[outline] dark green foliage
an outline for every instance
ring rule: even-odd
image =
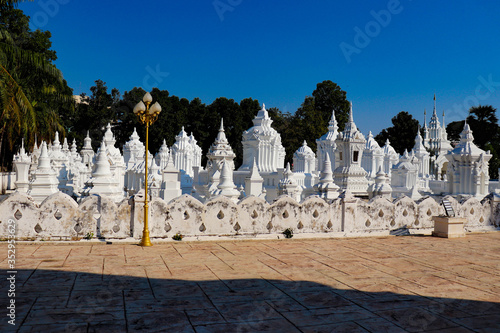
[[[460,139],[460,134],[463,130],[465,121],[461,120],[463,121],[457,121],[449,123],[446,128],[447,135],[450,142],[458,142]]]
[[[469,116],[467,117],[467,121],[470,126],[474,136],[474,141],[477,145],[483,149],[487,144],[498,140],[499,129],[498,124],[498,119],[496,115],[496,109],[490,105],[484,106],[480,105],[476,107],[471,107],[469,111]]]
[[[483,106],[479,105],[479,106],[470,108],[468,117],[467,118],[467,123],[469,124],[474,136],[474,143],[480,148],[486,151],[490,150],[490,153],[493,155],[489,162],[489,174],[491,179],[498,179],[498,169],[500,166],[500,160],[499,156],[500,152],[500,128],[498,124],[498,119],[496,115],[496,108],[490,105]]]
[[[51,63],[57,58],[55,51],[51,50],[50,31],[31,31],[29,27],[29,18],[13,6],[19,1],[3,1],[0,5],[0,107],[2,111],[0,117],[0,161],[2,166],[11,167],[13,153],[18,150],[22,138],[26,139],[26,145],[31,147],[37,135],[38,143],[42,139],[49,141],[53,139],[56,129],[64,138],[63,118],[69,118],[74,110],[74,104],[72,98],[72,91],[67,85],[60,71]]]
[[[419,122],[415,119],[406,111],[402,111],[397,115],[391,119],[393,126],[382,130],[375,138],[378,144],[382,147],[388,138],[395,151],[402,156],[405,150],[410,151],[413,147],[415,143],[415,140],[419,126]]]
[[[106,127],[107,123],[115,124],[117,120],[115,111],[119,101],[120,96],[118,90],[114,89],[109,93],[105,82],[101,80],[95,80],[96,85],[91,87],[91,95],[87,97],[84,93],[80,96],[82,102],[76,105],[76,109],[73,115],[65,120],[65,125],[68,132],[68,137],[71,141],[73,138],[77,140],[79,146],[83,145],[83,141],[88,131],[92,140],[93,149],[97,149],[102,140]]]
[[[349,102],[346,98],[346,92],[342,90],[338,85],[329,80],[317,84],[317,85],[311,96],[307,96],[301,106],[294,115],[287,114],[284,121],[285,125],[280,131],[275,127],[281,135],[283,144],[286,150],[286,157],[285,162],[292,162],[294,153],[302,144],[304,139],[314,152],[316,150],[316,140],[326,133],[328,129],[328,123],[334,110],[339,126],[339,130],[342,130],[347,120],[350,106]]]
[[[331,117],[332,110],[334,110],[337,122],[338,122],[339,130],[342,131],[348,119],[350,104],[346,97],[346,92],[341,89],[337,84],[329,80],[318,83],[316,88],[313,92],[313,96],[316,110],[321,114],[322,121],[327,124]]]

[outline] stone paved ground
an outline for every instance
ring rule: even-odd
[[[170,242],[144,248],[130,244],[71,244],[55,243],[24,245],[16,244],[16,327],[7,324],[7,243],[0,244],[1,292],[1,313],[0,331],[39,332],[362,332],[500,332],[500,232],[466,236],[460,239],[447,239],[413,236],[401,237],[345,239],[300,239],[252,241]]]

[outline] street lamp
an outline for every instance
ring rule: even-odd
[[[141,123],[146,125],[146,135],[145,158],[145,190],[144,213],[144,224],[143,235],[140,243],[138,244],[141,246],[152,246],[149,235],[148,220],[148,138],[149,126],[154,123],[157,119],[161,110],[161,105],[157,102],[152,105],[152,96],[148,91],[144,96],[142,101],[141,101],[134,107],[133,111],[138,117]]]

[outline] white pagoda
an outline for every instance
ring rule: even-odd
[[[323,169],[325,159],[327,155],[327,153],[330,158],[331,169],[335,169],[335,153],[337,146],[336,141],[338,134],[338,127],[334,111],[332,111],[332,115],[330,121],[329,120],[328,132],[320,138],[316,140],[317,146],[317,154],[318,170]]]
[[[285,150],[281,143],[281,136],[275,129],[271,127],[272,121],[263,103],[262,109],[257,114],[253,121],[254,126],[243,133],[243,162],[239,169],[249,171],[255,158],[259,172],[277,172],[277,168],[283,168],[285,155]]]
[[[334,172],[334,181],[341,189],[350,191],[353,195],[360,196],[368,196],[368,187],[367,172],[361,166],[362,155],[366,144],[366,140],[362,133],[357,128],[353,120],[352,103],[351,103],[348,122],[346,123],[344,131],[339,134],[336,142],[337,146],[336,163],[337,167]]]
[[[448,178],[449,192],[453,195],[469,195],[481,198],[488,194],[489,176],[489,161],[492,156],[489,151],[486,152],[475,145],[473,141],[473,136],[469,124],[465,123],[464,129],[460,135],[460,141],[458,145],[446,155],[449,165],[447,172]]]

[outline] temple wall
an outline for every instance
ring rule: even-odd
[[[433,228],[432,216],[444,215],[443,207],[431,196],[417,202],[405,197],[392,201],[380,197],[367,201],[352,197],[326,201],[316,196],[310,196],[300,203],[287,196],[279,196],[271,205],[262,199],[251,196],[236,203],[222,196],[216,197],[203,203],[189,195],[184,195],[168,202],[156,197],[150,203],[149,228],[151,238],[169,238],[178,233],[187,236],[232,236],[246,238],[258,235],[274,235],[282,237],[281,232],[290,227],[295,234],[321,235],[335,237],[375,234],[380,235],[389,234],[393,231],[409,229],[417,232],[427,232]],[[69,196],[60,192],[51,195],[38,206],[28,196],[15,192],[0,203],[0,238],[5,240],[9,234],[9,220],[15,221],[17,240],[78,240],[90,234],[105,239],[141,239],[144,221],[143,194],[142,190],[138,195],[117,204],[107,197],[93,195],[78,204]],[[500,226],[500,196],[493,194],[480,201],[473,197],[458,203],[451,195],[447,197],[458,216],[466,218],[465,228],[469,231],[492,230]]]

